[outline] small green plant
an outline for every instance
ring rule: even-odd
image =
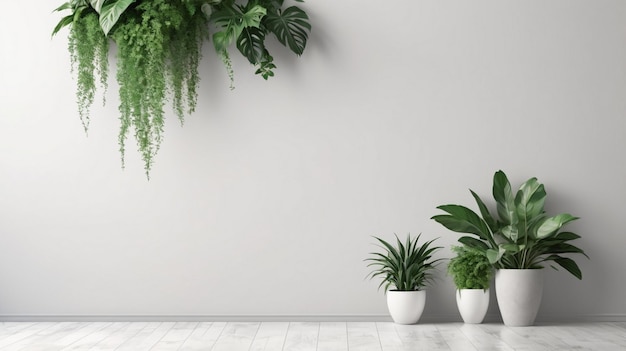
[[[421,245],[418,244],[421,234],[414,239],[408,234],[404,245],[396,235],[396,247],[380,238],[374,237],[385,251],[384,253],[375,252],[371,253],[372,257],[365,259],[369,262],[368,267],[375,267],[368,277],[373,278],[378,277],[382,278],[379,288],[384,287],[385,292],[392,287],[400,291],[406,291],[421,290],[430,284],[433,278],[432,273],[436,263],[443,259],[433,259],[432,255],[442,247],[431,246],[436,239],[428,241]]]
[[[447,213],[431,217],[436,221],[452,231],[471,235],[461,237],[458,241],[467,246],[483,251],[492,265],[498,269],[535,269],[542,268],[544,263],[555,263],[566,270],[577,278],[582,280],[582,272],[575,261],[563,254],[581,254],[588,258],[584,251],[569,242],[581,238],[578,234],[560,230],[567,224],[579,218],[566,213],[550,216],[545,215],[544,205],[547,195],[543,185],[533,177],[523,183],[514,195],[510,183],[504,171],[496,171],[493,180],[493,195],[497,209],[497,216],[492,216],[486,205],[474,191],[470,190],[480,210],[480,216],[469,208],[459,205],[443,205],[436,207]],[[553,264],[551,268],[558,269]]]
[[[456,253],[455,257],[451,258],[448,264],[448,272],[452,277],[457,289],[481,289],[485,290],[489,288],[491,279],[493,275],[493,268],[483,251],[465,246],[452,246],[452,251]]]

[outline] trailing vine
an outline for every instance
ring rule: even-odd
[[[89,114],[90,108],[94,101],[95,97],[97,76],[102,87],[106,92],[108,76],[108,40],[101,31],[97,14],[93,13],[89,13],[84,16],[83,21],[78,21],[72,26],[69,37],[68,44],[70,55],[72,71],[76,74],[77,80],[77,91],[76,91],[79,116],[86,132],[88,131],[89,123]]]
[[[207,35],[202,14],[191,11],[182,3],[163,0],[155,0],[139,4],[128,14],[128,18],[117,27],[113,33],[112,38],[118,45],[117,80],[119,84],[120,104],[120,120],[121,126],[119,136],[120,153],[124,159],[126,139],[131,127],[134,127],[134,135],[143,159],[147,174],[151,168],[154,156],[158,151],[162,141],[165,117],[164,106],[168,96],[168,89],[172,93],[174,110],[180,121],[184,121],[184,114],[194,112],[197,100],[198,66],[200,60],[202,39]]]
[[[218,57],[224,64],[232,89],[235,80],[228,49],[233,45],[257,68],[255,73],[266,79],[273,76],[276,66],[265,45],[267,34],[273,33],[278,41],[299,56],[303,53],[311,26],[305,12],[295,5],[283,9],[284,0],[249,0],[245,5],[235,0],[71,0],[58,7],[56,11],[70,10],[71,14],[62,18],[53,31],[53,35],[66,26],[71,26],[68,41],[72,71],[76,76],[78,113],[86,132],[89,127],[89,112],[94,101],[98,83],[107,91],[109,39],[117,44],[116,78],[119,85],[119,110],[120,130],[118,136],[119,149],[123,168],[128,135],[132,132],[142,158],[147,178],[163,140],[165,119],[165,103],[169,101],[182,126],[185,115],[193,113],[197,104],[199,77],[198,69],[204,40],[211,38]],[[210,36],[209,29],[215,30]]]

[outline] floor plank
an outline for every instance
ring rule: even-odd
[[[46,328],[43,328],[37,332],[19,341],[2,348],[3,351],[22,350],[36,351],[41,350],[59,350],[72,343],[73,335],[82,334],[81,329],[88,328],[90,323],[66,322],[57,322]]]
[[[196,322],[177,322],[159,341],[159,342],[154,345],[153,349],[166,351],[171,350],[175,351],[180,349],[187,339],[192,333],[196,327],[200,323]]]
[[[261,324],[257,332],[250,348],[250,351],[271,351],[280,350],[283,348],[289,327],[289,322],[267,322]]]
[[[227,323],[223,322],[202,322],[197,325],[180,348],[181,351],[210,350],[216,342],[224,329]]]
[[[245,322],[231,322],[233,323],[228,323],[222,331],[218,339],[211,350],[214,351],[248,351],[260,326],[261,323],[257,322],[243,323]]]
[[[381,351],[382,348],[376,322],[351,322],[347,324],[348,345],[350,351]]]
[[[404,344],[398,333],[397,329],[393,323],[376,323],[380,345],[383,351],[403,351],[409,349]]]
[[[143,329],[131,337],[124,341],[118,346],[116,351],[132,351],[149,350],[163,338],[175,324],[174,322],[152,322],[146,324]]]
[[[0,349],[7,347],[12,344],[16,344],[29,337],[39,332],[51,327],[57,323],[25,323],[22,325],[8,326],[0,331]]]
[[[412,350],[428,350],[437,351],[450,349],[448,345],[439,332],[438,328],[433,324],[423,324],[419,325],[394,325],[395,328],[404,346]]]
[[[293,323],[289,323],[289,326],[285,340],[284,347],[285,350],[294,351],[317,351],[317,342],[319,335],[320,323],[298,322]]]
[[[330,351],[348,351],[347,323],[343,322],[325,322],[321,323],[320,322],[317,346],[317,350]]]
[[[132,323],[126,322],[122,323],[118,322],[113,324],[113,326],[117,325],[121,326],[118,329],[106,336],[91,348],[90,350],[113,350],[118,348],[125,343],[125,341],[135,336],[139,333],[146,327],[147,323],[143,322],[139,323]]]
[[[460,329],[467,339],[480,351],[515,351],[510,346],[501,339],[493,335],[486,332],[483,324],[460,324]]]

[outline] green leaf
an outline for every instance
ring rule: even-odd
[[[544,219],[546,220],[538,227],[536,234],[537,238],[541,239],[549,237],[555,234],[561,227],[567,223],[572,221],[578,219],[578,218],[566,213]]]
[[[214,47],[219,51],[225,51],[230,41],[231,36],[226,32],[221,31],[213,34],[213,39]]]
[[[84,3],[73,0],[63,4],[54,10],[52,11],[54,12],[66,10],[73,10],[72,14],[64,17],[60,20],[53,30],[52,35],[53,36],[60,31],[60,29],[71,24],[79,19],[82,13],[88,6]]]
[[[274,76],[274,72],[272,70],[276,68],[276,67],[273,63],[273,57],[266,51],[265,51],[262,59],[259,65],[261,65],[260,66],[255,73],[255,74],[259,74],[266,80],[270,77]]]
[[[135,0],[117,0],[105,4],[101,7],[100,12],[100,24],[102,28],[105,35],[106,36],[113,27],[116,24],[120,17],[126,10]]]
[[[226,50],[230,44],[238,40],[240,36],[246,28],[257,28],[260,26],[260,22],[266,11],[261,5],[255,5],[243,14],[236,7],[227,7],[213,13],[211,17],[212,21],[222,28],[213,35],[214,44],[216,51],[220,52]]]
[[[551,259],[559,265],[565,269],[573,275],[580,280],[582,280],[582,273],[579,267],[576,263],[576,262],[569,258],[562,257],[555,255],[555,257]]]
[[[514,200],[516,209],[517,219],[518,237],[525,240],[527,236],[535,237],[535,228],[532,224],[543,218],[544,206],[546,195],[543,185],[538,182],[535,177],[529,179],[521,185]]]
[[[475,238],[467,236],[462,237],[457,240],[468,247],[477,249],[482,250],[486,250],[489,248],[487,244],[483,241]]]
[[[486,251],[486,255],[490,263],[493,264],[497,263],[505,253],[505,249],[501,247],[498,247],[498,249],[489,249]]]
[[[544,207],[546,196],[547,196],[543,185],[538,182],[536,178],[532,177],[521,185],[516,197],[515,202],[518,216],[521,220],[523,216],[528,220],[538,216],[544,212]]]
[[[494,232],[498,231],[498,228],[497,223],[491,214],[487,207],[482,200],[474,191],[470,190],[470,191],[476,202],[479,208],[481,214],[484,220],[487,224],[493,233]]]
[[[74,22],[78,21],[81,16],[82,12],[86,9],[87,9],[87,6],[81,6],[76,8],[73,16],[74,16],[73,22]]]
[[[494,173],[493,184],[493,188],[492,190],[493,196],[497,204],[497,211],[500,218],[506,224],[517,224],[517,218],[513,196],[510,183],[505,173],[501,170]]]
[[[103,6],[104,4],[107,0],[89,0],[90,4],[94,9],[96,12],[100,14]]]
[[[253,27],[257,28],[260,26],[261,20],[266,14],[267,12],[265,8],[259,5],[256,5],[244,12],[241,18],[242,24],[245,27]]]
[[[57,33],[64,27],[74,22],[74,14],[63,17],[55,27],[53,30],[52,35],[53,36]]]
[[[561,243],[550,247],[550,252],[559,254],[566,253],[577,253],[582,254],[588,257],[583,250],[574,245],[565,243]]]
[[[297,55],[301,55],[305,48],[308,37],[308,33],[312,29],[308,21],[309,19],[306,13],[296,6],[292,6],[282,11],[272,12],[268,13],[265,22],[267,29],[275,34],[280,43],[287,47]]]
[[[512,253],[516,253],[524,249],[525,246],[523,245],[511,244],[502,244],[500,247],[504,249],[506,251],[508,251]]]
[[[492,235],[487,224],[473,211],[463,206],[457,205],[444,205],[436,207],[450,214],[448,215],[436,215],[431,218],[443,225],[450,230],[457,232],[475,234],[484,240],[494,244]]]
[[[581,236],[572,232],[561,232],[556,235],[557,240],[558,239],[560,239],[564,241],[575,240],[581,238]]]
[[[72,9],[72,3],[68,2],[65,3],[53,10],[53,12],[63,11],[64,10],[68,9]]]
[[[265,50],[264,39],[265,41],[265,33],[257,27],[250,27],[244,29],[237,39],[237,47],[244,57],[246,57],[251,64],[260,64],[263,58]]]
[[[508,225],[504,227],[503,227],[501,231],[501,234],[505,237],[513,242],[517,242],[519,235],[518,227],[513,225]]]

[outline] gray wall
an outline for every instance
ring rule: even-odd
[[[51,1],[37,0],[26,6],[18,2],[4,3],[0,18],[0,318],[130,316],[240,318],[385,318],[384,294],[376,290],[377,282],[364,279],[368,271],[363,260],[374,247],[372,237],[423,233],[446,247],[438,257],[450,257],[449,247],[458,237],[429,219],[441,203],[473,204],[468,187],[489,198],[492,174],[502,168],[516,185],[534,175],[548,187],[548,213],[569,212],[582,218],[569,227],[584,236],[579,242],[592,260],[577,259],[585,275],[581,282],[562,271],[548,270],[540,320],[626,320],[623,205],[626,187],[624,156],[626,145],[626,1],[519,1],[487,0],[429,1],[401,0],[388,4],[359,0],[311,0],[304,4],[315,28],[304,56],[294,58],[275,44],[276,77],[267,82],[253,75],[254,69],[237,57],[235,61],[236,89],[229,91],[227,76],[210,45],[206,45],[198,110],[181,128],[171,115],[150,182],[146,180],[136,151],[129,149],[126,169],[121,171],[116,141],[118,127],[116,85],[112,78],[106,107],[94,105],[89,136],[84,135],[74,102],[74,83],[69,71],[66,30],[52,40],[49,33],[59,18]],[[441,265],[437,282],[430,290],[424,320],[458,320],[452,283]],[[490,314],[497,316],[494,299]]]

